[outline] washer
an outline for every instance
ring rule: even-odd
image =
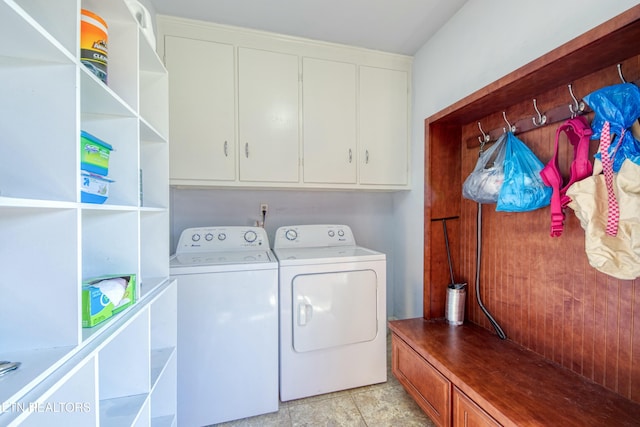
[[[351,229],[345,225],[300,225],[281,227],[277,230],[274,241],[274,252],[279,260],[280,320],[280,400],[285,401],[387,381],[386,351],[386,254],[357,246]]]
[[[267,234],[262,227],[202,227],[185,229],[181,234],[175,255],[170,258],[171,275],[177,278],[178,300],[178,423],[181,427],[203,426],[278,411],[278,262],[270,249]]]

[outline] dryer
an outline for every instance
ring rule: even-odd
[[[357,246],[351,228],[345,225],[300,225],[280,227],[276,232],[273,250],[279,262],[280,332],[280,400],[285,401],[387,381],[386,351],[386,254]]]
[[[267,234],[262,227],[203,227],[186,229],[181,234],[175,255],[170,258],[171,275],[177,278],[178,307],[178,425],[185,427],[203,426],[278,411],[278,263],[269,246]]]

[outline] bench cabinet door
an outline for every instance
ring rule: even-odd
[[[453,390],[453,427],[497,427],[501,425],[496,421],[472,400],[456,387],[454,385]]]
[[[451,392],[451,383],[434,367],[417,353],[401,339],[394,334],[392,338],[392,372],[407,391],[438,427],[450,426],[451,404],[450,400]]]

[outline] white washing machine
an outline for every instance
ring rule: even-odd
[[[301,225],[281,227],[277,230],[274,242],[274,252],[278,258],[280,274],[280,400],[285,401],[383,382],[387,380],[386,352],[386,254],[357,246],[351,229],[345,225]]]
[[[277,411],[279,406],[278,393],[278,265],[264,229],[257,227],[202,227],[183,230],[175,254],[170,261],[171,275],[177,279],[178,305],[178,425],[182,427],[203,426]]]

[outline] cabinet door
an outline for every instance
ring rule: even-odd
[[[359,94],[360,118],[359,124],[360,136],[360,183],[367,184],[408,185],[408,76],[406,72],[365,66],[360,66],[360,75]]]
[[[454,386],[453,391],[453,427],[497,427],[501,425],[497,422],[473,401],[462,392],[458,388]]]
[[[299,82],[298,57],[293,55],[239,47],[239,117],[240,181],[271,182],[299,182],[299,115],[298,94]]]
[[[234,114],[235,110],[234,81],[234,49],[231,45],[171,36],[165,36],[165,63],[169,72],[170,126],[170,180],[235,180],[236,159]]]
[[[403,386],[416,402],[432,420],[439,427],[449,426],[451,420],[450,415],[451,407],[450,396],[451,382],[445,377],[401,339],[394,334],[392,338],[392,372]]]
[[[357,128],[356,97],[356,66],[352,64],[309,58],[303,58],[303,150],[304,182],[317,183],[356,183],[356,132]]]

